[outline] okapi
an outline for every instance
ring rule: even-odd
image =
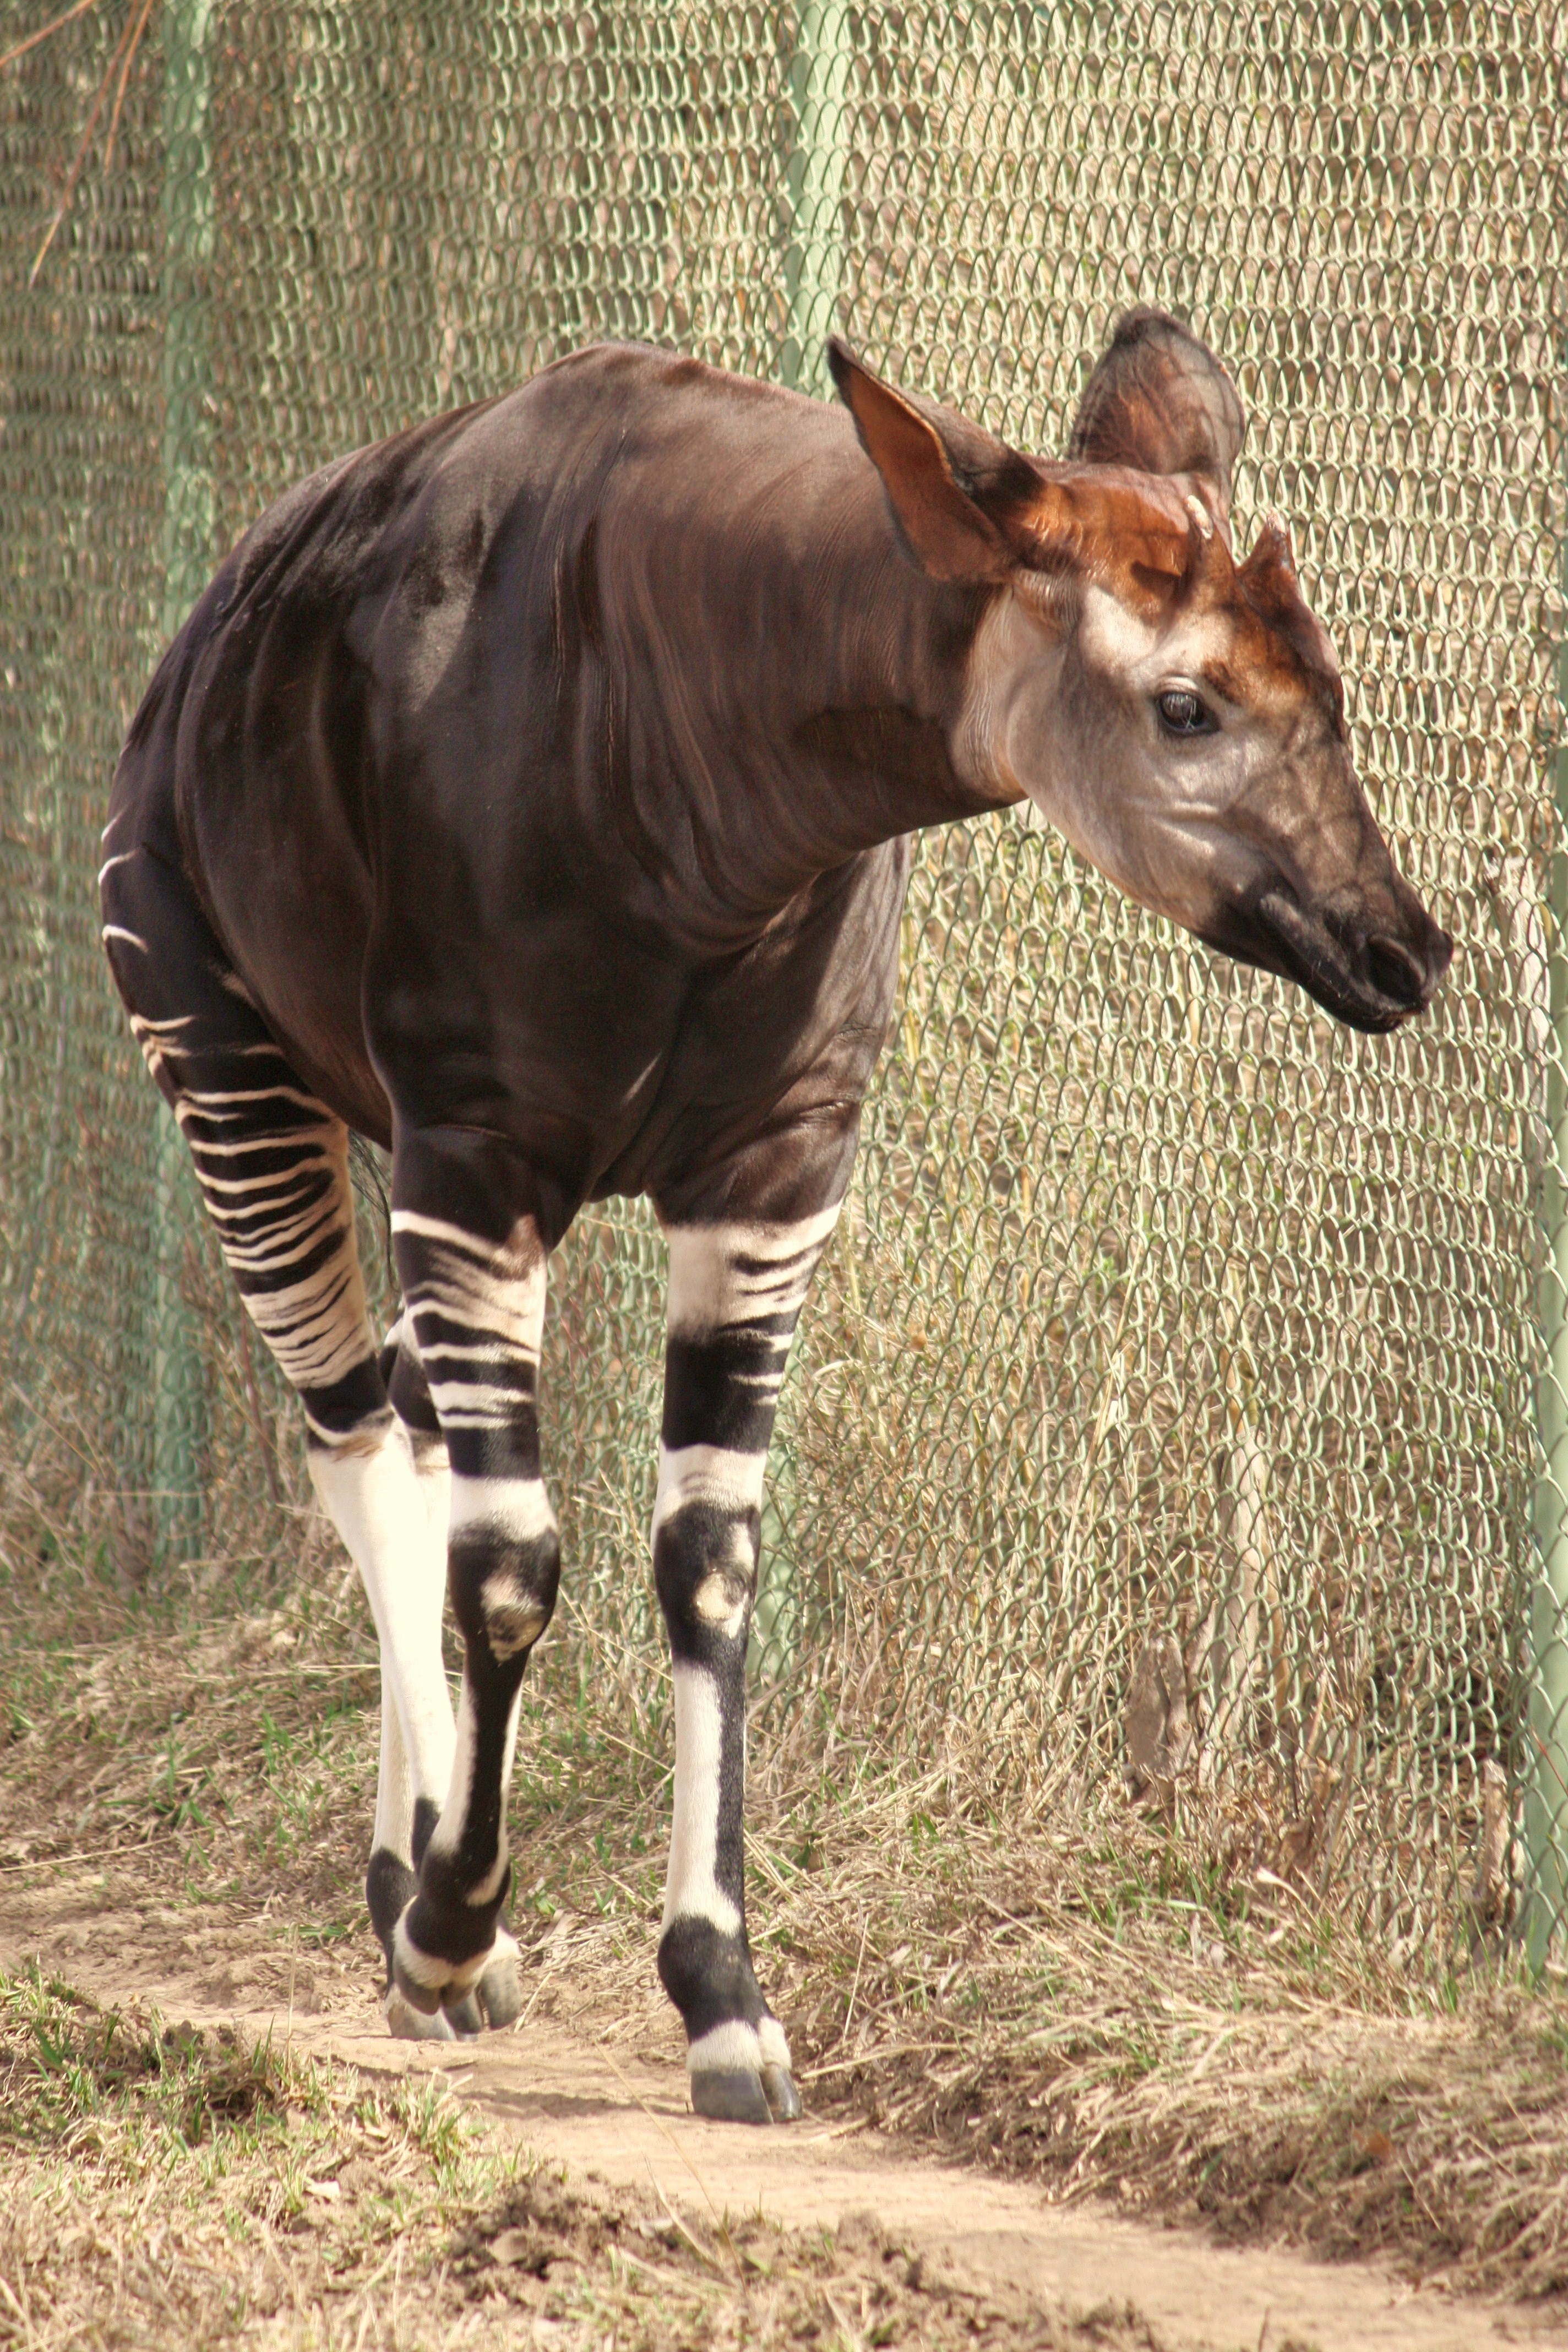
[[[366,1888],[395,2032],[447,2034],[511,2022],[521,2006],[504,1811],[524,1668],[558,1592],[557,1523],[541,1474],[536,1392],[549,1255],[586,1201],[650,1195],[668,1243],[668,1352],[651,1555],[673,1659],[676,1785],[658,1972],[685,2024],[694,2108],[758,2124],[800,2113],[785,2037],[752,1972],[743,1890],[744,1670],[767,1450],[793,1329],[849,1181],[862,1102],[892,1012],[910,833],[1029,800],[1121,889],[1227,955],[1295,980],[1342,1023],[1384,1034],[1429,1003],[1451,946],[1394,868],[1353,771],[1334,655],[1302,596],[1279,520],[1237,561],[1226,518],[1245,415],[1222,365],[1173,318],[1142,309],[1121,320],[1083,395],[1065,463],[1024,456],[933,400],[894,389],[833,342],[840,409],[651,348],[604,344],[562,359],[517,389],[335,461],[285,496],[241,539],[163,658],[117,769],[101,886],[107,953],[152,1073],[179,1122],[246,1306],[302,1402],[314,1488],[363,1577],[383,1662],[380,1779]],[[401,1318],[377,1350],[355,1252],[349,1130],[387,1148]],[[440,1652],[444,1591],[464,1642],[455,1721]]]

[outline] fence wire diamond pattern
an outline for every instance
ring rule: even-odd
[[[1455,5],[598,8],[401,0],[166,0],[150,15],[100,0],[0,73],[0,1316],[5,1481],[101,1542],[121,1576],[276,1549],[305,1497],[286,1400],[244,1330],[109,991],[95,932],[96,836],[119,739],[155,656],[218,554],[285,484],[333,454],[518,379],[584,339],[637,335],[819,393],[826,331],[1033,449],[1059,451],[1076,394],[1118,310],[1152,299],[1185,314],[1233,365],[1253,420],[1238,485],[1238,536],[1278,507],[1342,653],[1359,766],[1402,863],[1461,945],[1436,1014],[1389,1042],[1352,1038],[1274,981],[1218,966],[1020,818],[924,837],[905,920],[903,994],[847,1218],[805,1330],[773,1466],[755,1664],[766,1707],[822,1707],[889,1750],[963,1734],[989,1743],[996,1772],[1173,1783],[1246,1856],[1322,1890],[1413,1955],[1514,1923],[1542,1949],[1567,1885],[1568,1286],[1558,798],[1568,183],[1568,47],[1560,10]],[[644,1545],[658,1386],[660,1244],[642,1211],[616,1203],[585,1217],[557,1264],[549,1402],[577,1609],[655,1648]],[[94,105],[79,184],[35,279],[28,277]],[[40,28],[46,9],[4,0],[0,50]]]

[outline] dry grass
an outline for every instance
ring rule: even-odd
[[[1568,2292],[1568,1999],[1560,1981],[1528,1995],[1488,1964],[1441,1980],[1410,1976],[1309,1896],[1259,1880],[1215,1820],[1168,1819],[1060,1779],[998,1803],[983,1747],[952,1732],[948,1751],[919,1775],[847,1741],[820,1701],[768,1709],[752,1780],[752,1902],[761,1969],[790,2027],[811,2104],[1030,2174],[1061,2198],[1108,2192],[1131,2206],[1205,2218],[1229,2235],[1294,2239],[1337,2256],[1384,2249],[1418,2275],[1534,2298]],[[376,1682],[363,1606],[320,1528],[301,1524],[299,1575],[264,1609],[204,1578],[155,1610],[63,1556],[17,1555],[0,1591],[0,1778],[7,1824],[0,1867],[33,1885],[47,1857],[77,1855],[134,1870],[175,1906],[267,1902],[276,1928],[374,1960],[358,1891],[374,1778]],[[531,1681],[512,1811],[516,1929],[533,1957],[535,2004],[615,2041],[667,2046],[673,2029],[651,1968],[668,1809],[668,1696],[661,1678],[563,1619]]]
[[[388,2096],[271,2047],[249,2049],[144,2016],[104,2014],[60,1982],[0,1979],[0,2341],[26,2347],[210,2344],[238,2337],[280,2346],[394,2341],[405,2304],[413,2325],[404,2341],[430,2340],[419,2320],[441,2294],[438,2250],[461,2215],[500,2184],[467,2117],[437,2078]]]
[[[770,1910],[796,2039],[813,2049],[815,2098],[1036,2176],[1064,2199],[1093,2192],[1211,2220],[1229,2237],[1291,2238],[1335,2257],[1387,2250],[1417,2273],[1529,2296],[1568,2289],[1568,2231],[1561,2186],[1568,2162],[1568,2006],[1560,1996],[1407,1986],[1282,1893],[1206,1888],[1186,1871],[1180,1835],[1131,1821],[1079,1823],[1050,1811],[1026,1830],[943,1808],[944,1781],[923,1789],[889,1790],[843,1817],[855,1843],[827,1858],[815,1886],[782,1886]]]
[[[1209,1881],[1194,1872],[1181,1829],[1056,1794],[1030,1819],[995,1818],[976,1768],[947,1764],[921,1781],[842,1762],[837,1775],[789,1783],[776,1749],[756,1773],[752,1890],[761,1969],[789,2025],[810,2105],[1030,2176],[1063,2200],[1090,2195],[1208,2222],[1227,2238],[1292,2241],[1335,2258],[1385,2252],[1413,2276],[1527,2298],[1568,2292],[1568,2001],[1560,1984],[1528,1992],[1489,1972],[1444,1983],[1412,1981],[1284,1888]],[[657,1877],[607,1816],[552,1899],[561,1911],[532,1930],[540,1962],[563,1986],[561,2013],[626,2042],[667,2032],[650,1966]]]
[[[669,2351],[695,2346],[963,2346],[1152,2347],[1147,2328],[1110,2308],[1078,2321],[980,2298],[932,2275],[870,2222],[846,2222],[836,2234],[793,2239],[758,2221],[708,2225],[626,2194],[592,2200],[497,2148],[437,2074],[387,2094],[353,2074],[142,2015],[105,2013],[60,1981],[0,1977],[0,2344],[29,2347],[247,2345],[300,2352],[495,2347],[523,2341]]]

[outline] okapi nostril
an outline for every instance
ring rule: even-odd
[[[1425,1003],[1431,985],[1426,970],[1415,957],[1394,940],[1376,938],[1368,940],[1364,951],[1366,976],[1378,992],[1399,1005],[1416,1009]]]

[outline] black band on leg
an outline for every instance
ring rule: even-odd
[[[417,1876],[409,1864],[385,1848],[374,1850],[366,1871],[365,1894],[373,1927],[385,1955],[387,1985],[393,1981],[394,1939],[398,1919],[416,1891]]]
[[[299,1391],[307,1418],[307,1445],[332,1449],[363,1438],[378,1443],[391,1422],[388,1401],[376,1357],[369,1355],[342,1378],[325,1388]]]
[[[695,2041],[717,2025],[737,2020],[755,2026],[771,2014],[758,1985],[744,1928],[737,1935],[727,1935],[709,1920],[689,1916],[674,1919],[661,1936],[658,1954],[658,1972],[666,1991],[680,2013],[689,2041]]]
[[[702,1339],[672,1336],[667,1342],[665,1385],[661,1433],[665,1447],[674,1450],[698,1443],[738,1453],[766,1455],[774,1419],[777,1387],[786,1364],[794,1319],[768,1318],[766,1327],[722,1333]]]
[[[423,1370],[406,1340],[402,1339],[395,1346],[383,1350],[383,1370],[391,1404],[412,1434],[435,1443],[441,1443],[441,1427]]]

